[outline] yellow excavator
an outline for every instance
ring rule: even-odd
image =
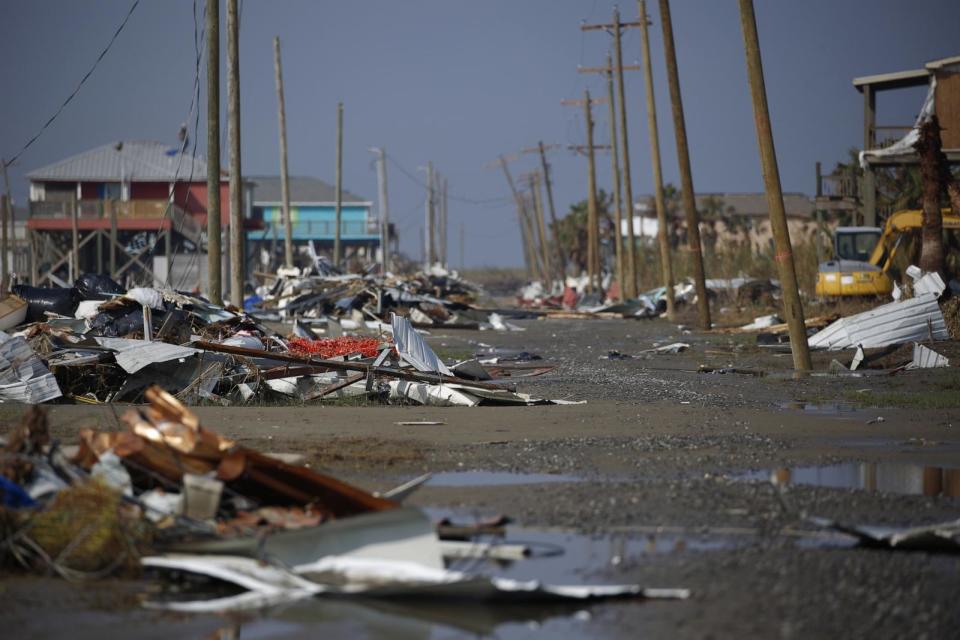
[[[910,232],[922,228],[922,210],[903,210],[890,215],[883,229],[876,227],[837,227],[834,236],[834,259],[819,264],[815,295],[822,297],[859,296],[885,296],[893,291],[893,281],[888,272],[903,238]],[[950,209],[943,209],[943,229],[960,230],[960,216],[952,215]]]

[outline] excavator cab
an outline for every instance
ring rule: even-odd
[[[834,259],[819,264],[816,296],[832,296],[885,295],[892,291],[893,282],[881,267],[871,262],[871,258],[878,247],[882,245],[882,230],[878,227],[836,227],[834,238]]]

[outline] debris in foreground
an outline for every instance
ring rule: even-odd
[[[861,546],[897,550],[942,552],[960,552],[960,520],[913,527],[899,527],[856,525],[846,524],[826,518],[812,517],[807,520],[818,527],[846,534],[857,538]]]

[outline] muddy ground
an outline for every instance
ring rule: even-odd
[[[815,354],[819,375],[797,380],[790,373],[790,354],[758,349],[754,335],[687,333],[664,320],[525,320],[523,333],[435,331],[428,340],[442,356],[468,356],[482,343],[537,352],[558,368],[545,376],[517,381],[520,390],[540,397],[587,401],[579,405],[505,408],[440,408],[375,406],[199,407],[203,424],[262,451],[304,454],[307,464],[372,490],[386,489],[423,472],[488,471],[543,475],[455,475],[423,489],[410,499],[411,504],[456,513],[461,520],[502,513],[517,521],[508,538],[530,536],[569,544],[564,560],[529,559],[517,575],[570,579],[692,589],[687,601],[617,602],[570,609],[498,611],[455,609],[442,614],[317,603],[245,622],[240,637],[458,637],[481,633],[514,638],[538,633],[550,637],[955,637],[960,624],[960,556],[857,549],[845,538],[820,534],[803,521],[808,514],[871,524],[914,525],[960,518],[959,498],[924,494],[960,494],[960,424],[960,371],[956,368],[887,374],[868,370],[859,375],[824,375],[833,357],[847,364],[852,354]],[[53,580],[9,578],[1,583],[0,625],[24,630],[18,637],[93,637],[113,627],[124,637],[203,637],[228,623],[215,618],[183,618],[142,611],[135,605],[139,582],[112,582],[79,589]],[[70,444],[81,426],[112,428],[117,407],[57,406],[51,412],[55,435]],[[692,345],[686,352],[621,360],[600,359],[612,349],[628,355],[677,340]],[[697,373],[700,364],[763,371],[766,376]],[[794,469],[793,484],[767,482],[771,469]],[[885,356],[883,366],[910,359],[907,349]],[[936,347],[960,361],[956,342]],[[443,421],[443,425],[402,426],[397,421]]]

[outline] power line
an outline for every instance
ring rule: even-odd
[[[474,198],[448,193],[447,197],[451,200],[474,205],[502,204],[511,202],[512,198],[506,196],[493,198]],[[388,160],[406,177],[414,183],[424,189],[428,188],[426,184],[402,165],[389,154],[385,154]]]
[[[8,166],[14,163],[47,129],[58,117],[67,105],[72,101],[106,55],[126,25],[135,10],[139,4],[141,0],[134,0],[126,15],[103,50],[101,52],[92,66],[81,79],[74,90],[63,102],[54,113],[43,125],[37,133],[25,143],[21,149],[8,161],[4,161]]]

